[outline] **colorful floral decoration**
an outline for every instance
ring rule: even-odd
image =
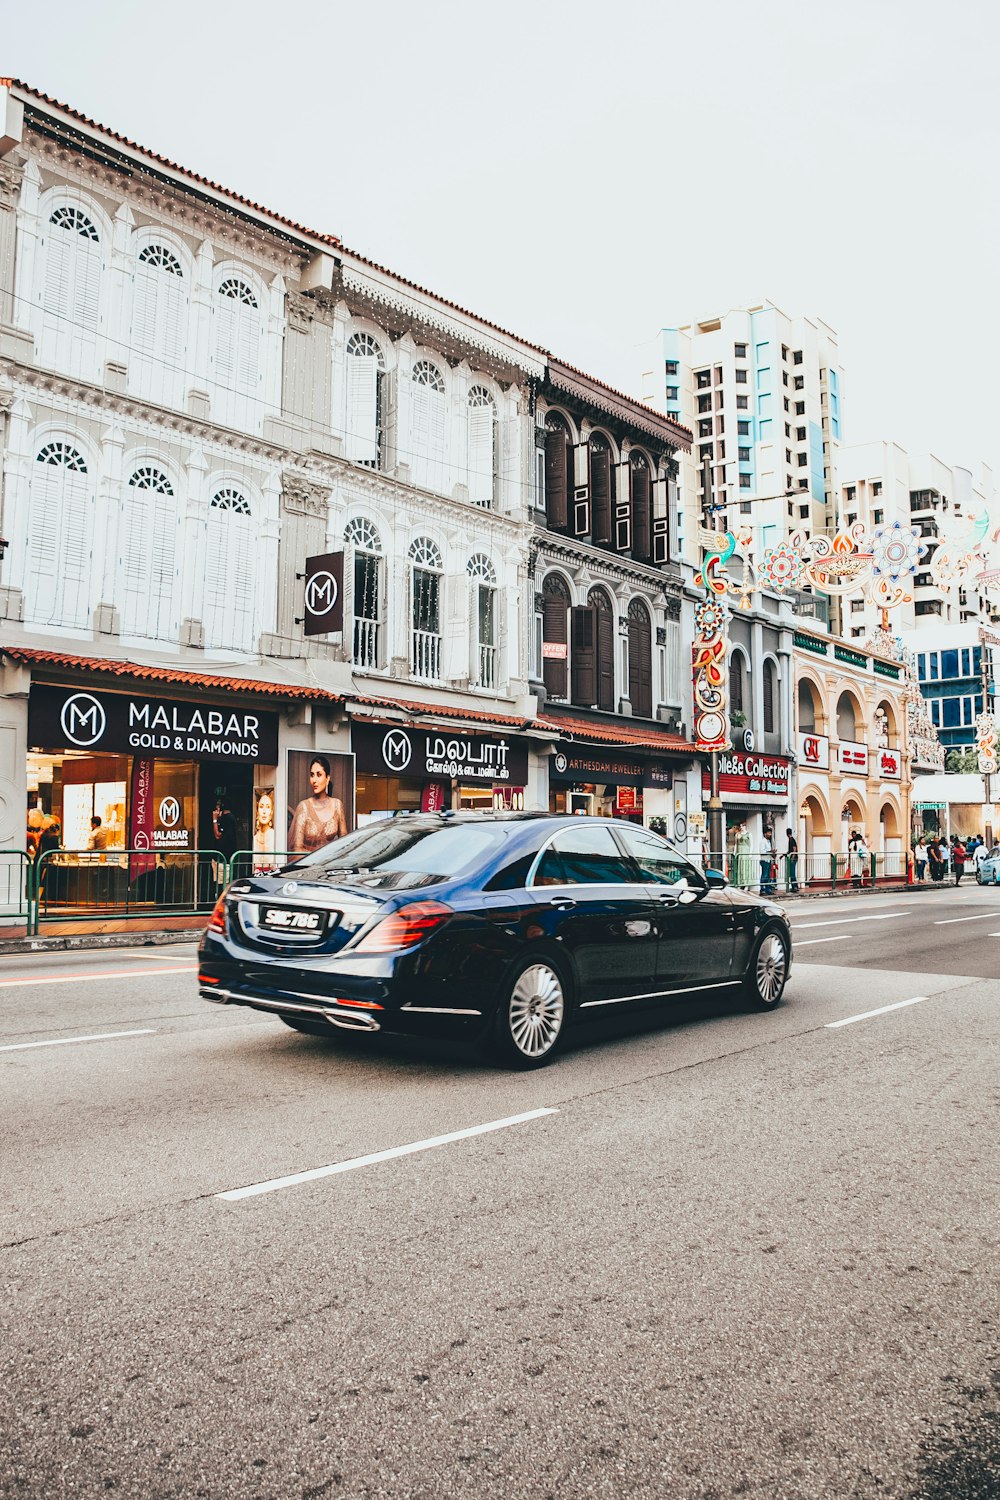
[[[995,774],[998,770],[997,747],[997,729],[995,715],[991,712],[987,711],[978,715],[976,722],[978,769],[981,774],[988,775]]]
[[[695,610],[696,631],[692,649],[695,742],[698,749],[706,752],[729,749],[726,599],[729,583],[724,567],[736,549],[736,539],[732,533],[719,533],[702,530],[701,542],[706,554],[703,568],[694,581],[705,589],[707,597]]]
[[[881,608],[888,609],[911,600],[910,583],[927,548],[920,534],[896,519],[889,526],[876,526],[871,545],[873,585],[872,592],[873,601]]]
[[[805,560],[800,549],[789,544],[782,544],[764,551],[758,570],[759,586],[772,588],[779,592],[795,588],[805,572]]]

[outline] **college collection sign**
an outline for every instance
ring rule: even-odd
[[[724,795],[752,794],[770,796],[787,802],[791,764],[786,758],[772,755],[723,753],[719,758],[719,792]],[[710,786],[707,767],[703,773],[703,788]]]
[[[504,736],[485,734],[457,734],[450,731],[420,729],[391,725],[355,724],[352,728],[352,743],[358,773],[426,779],[454,778],[461,781],[490,785],[498,784],[525,785],[528,774],[528,752],[525,743]]]
[[[29,697],[28,738],[31,747],[56,751],[74,749],[105,753],[133,754],[153,758],[245,761],[276,764],[278,744],[278,714],[228,705],[220,707],[135,694],[93,692],[70,687],[32,686]]]

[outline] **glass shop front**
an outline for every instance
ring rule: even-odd
[[[443,809],[522,810],[528,773],[528,744],[511,735],[353,722],[351,744],[356,760],[356,789],[358,825],[406,811],[437,811]]]

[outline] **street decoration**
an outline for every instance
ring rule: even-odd
[[[976,723],[978,766],[980,773],[987,775],[995,774],[998,770],[997,749],[997,735],[995,717],[992,713],[985,711],[977,717]]]

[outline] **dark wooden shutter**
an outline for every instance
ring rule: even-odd
[[[647,463],[643,461],[633,461],[631,467],[632,554],[638,560],[648,563],[651,559],[651,488],[650,471]]]
[[[598,610],[597,655],[597,669],[598,681],[597,706],[602,710],[614,712],[615,702],[615,628],[613,611],[606,607]]]
[[[597,610],[589,605],[571,609],[571,677],[572,683],[571,700],[576,706],[591,707],[595,705],[597,696],[596,650],[597,634]]]
[[[634,613],[630,610],[628,629],[629,651],[629,696],[633,715],[648,718],[652,716],[652,657],[651,632],[648,620],[637,607]]]
[[[554,593],[545,593],[543,607],[543,678],[547,694],[553,698],[564,699],[568,696],[567,654],[558,659],[544,656],[544,644],[551,643],[567,648],[568,643],[567,620],[568,605],[566,599]]]
[[[547,523],[552,530],[566,531],[568,526],[568,443],[566,430],[560,426],[547,430],[545,441],[545,498]]]
[[[611,453],[606,443],[600,439],[592,439],[589,446],[590,491],[592,510],[593,542],[606,545],[611,542],[612,532]]]

